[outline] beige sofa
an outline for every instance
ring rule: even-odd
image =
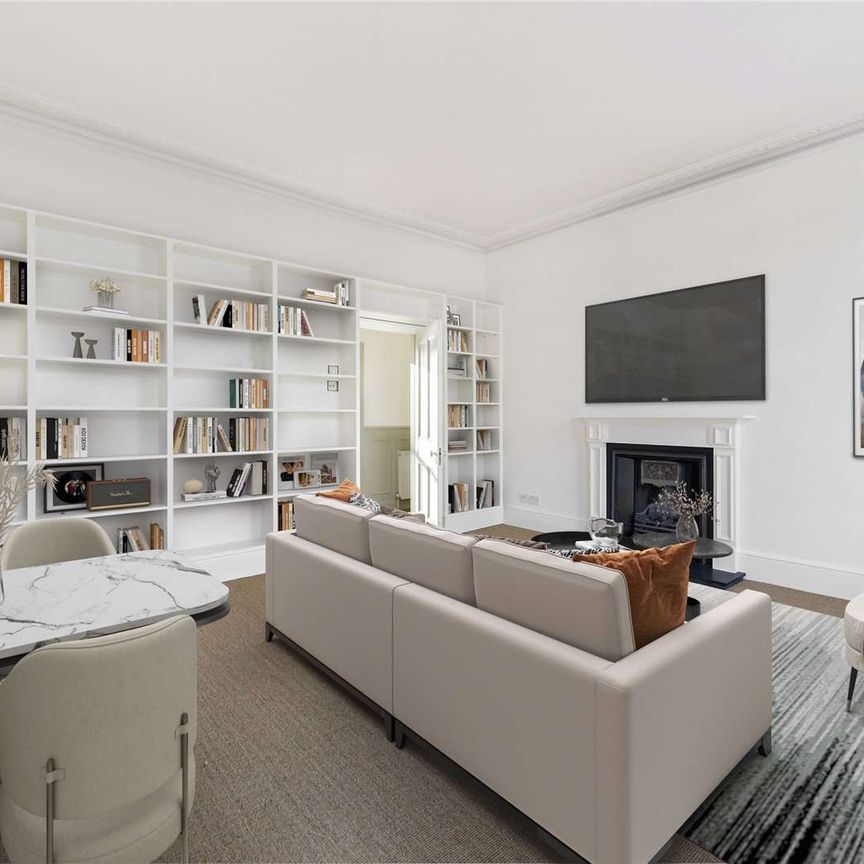
[[[589,564],[574,564],[537,551],[438,530],[320,498],[296,498],[297,534],[271,534],[267,543],[267,639],[277,633],[384,716],[390,736],[401,746],[407,733],[430,743],[536,822],[546,835],[590,862],[647,862],[660,854],[672,836],[755,744],[770,753],[771,697],[771,604],[764,594],[746,591],[635,652],[626,583],[619,572]]]

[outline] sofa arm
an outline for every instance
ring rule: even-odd
[[[597,689],[597,849],[600,862],[648,862],[664,845],[770,727],[772,699],[771,672],[771,603],[766,594],[746,591],[614,664],[599,675]]]

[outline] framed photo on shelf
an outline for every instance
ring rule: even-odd
[[[298,470],[305,467],[305,455],[289,455],[284,457],[280,461],[280,481],[286,486],[283,488],[296,488],[295,483],[295,475]]]
[[[857,457],[864,457],[864,297],[853,299],[853,455]]]
[[[295,471],[295,488],[300,489],[313,488],[321,485],[321,472],[317,470],[310,470],[303,469]]]
[[[87,509],[87,483],[104,480],[104,463],[93,463],[54,467],[48,470],[56,477],[56,486],[52,489],[46,486],[44,490],[44,513]]]
[[[339,483],[338,474],[338,455],[335,453],[321,453],[312,455],[311,464],[311,469],[320,473],[320,485],[336,485]]]
[[[336,376],[340,374],[339,369],[340,371],[340,367],[337,363],[336,365],[327,365],[327,375],[332,376]]]

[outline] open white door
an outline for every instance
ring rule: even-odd
[[[442,323],[436,320],[415,338],[415,359],[412,367],[411,408],[411,418],[413,442],[411,497],[413,511],[423,513],[429,523],[440,526],[443,522],[443,491],[441,439],[441,354]]]

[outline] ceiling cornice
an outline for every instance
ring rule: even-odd
[[[484,247],[486,251],[492,251],[573,225],[712,181],[824,144],[864,132],[864,113],[858,113],[799,127],[716,156],[620,189],[556,213],[510,231],[502,232],[486,240]]]
[[[365,205],[353,200],[305,186],[284,175],[97,116],[70,105],[0,83],[0,115],[41,127],[54,133],[107,148],[129,152],[208,175],[233,184],[309,206],[322,208],[377,224],[479,251],[489,252],[718,179],[833,141],[864,132],[864,113],[860,112],[800,127],[620,189],[511,230],[486,237],[432,221]]]
[[[440,223],[364,205],[352,200],[305,186],[279,173],[264,169],[162,136],[153,135],[138,129],[97,116],[73,106],[0,83],[0,115],[44,128],[56,134],[84,140],[96,145],[130,152],[201,173],[247,188],[307,205],[322,208],[385,226],[481,251],[485,250],[484,238]]]

